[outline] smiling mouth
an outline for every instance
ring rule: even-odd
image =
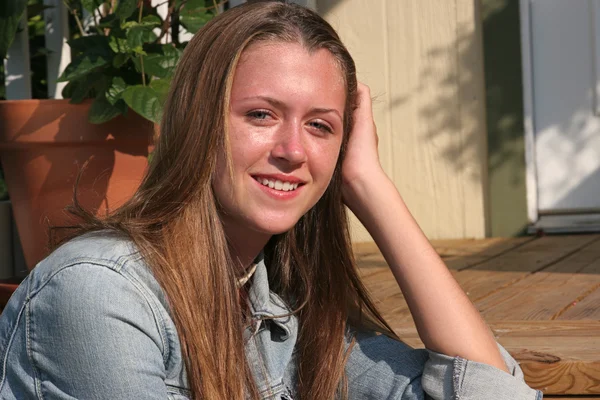
[[[272,179],[268,179],[263,177],[253,177],[256,181],[265,186],[278,191],[282,191],[287,192],[296,190],[298,187],[304,185],[301,183],[295,183],[284,181]]]

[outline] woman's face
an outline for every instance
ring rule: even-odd
[[[219,158],[213,189],[223,211],[222,216],[228,236],[253,241],[262,236],[266,238],[290,230],[297,222],[323,195],[331,179],[339,155],[343,134],[343,117],[345,102],[345,83],[339,67],[331,53],[323,48],[310,54],[302,45],[280,42],[262,42],[250,46],[242,54],[234,76],[229,115],[229,136],[233,176],[229,176],[224,155]]]

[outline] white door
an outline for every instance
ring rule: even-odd
[[[522,31],[530,38],[524,38],[524,61],[528,63],[525,73],[524,85],[530,85],[529,100],[526,92],[526,110],[530,112],[529,118],[533,139],[528,141],[528,179],[528,195],[529,213],[538,227],[545,229],[551,227],[572,230],[585,230],[600,221],[600,64],[600,0],[527,0],[527,10],[522,15],[522,22],[527,30]]]

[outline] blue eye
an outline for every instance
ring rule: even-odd
[[[312,122],[310,122],[309,125],[320,130],[324,132],[333,133],[333,131],[331,127],[325,124],[314,121]]]
[[[257,120],[264,120],[271,116],[270,115],[267,111],[261,110],[257,110],[247,113],[247,116]]]

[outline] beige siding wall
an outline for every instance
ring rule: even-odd
[[[478,7],[475,0],[317,0],[317,9],[338,31],[354,57],[357,64],[359,79],[369,85],[375,98],[374,111],[380,138],[380,156],[385,169],[396,184],[415,217],[429,238],[451,238],[484,237],[486,233],[486,189],[487,153],[484,110],[481,29]],[[364,229],[354,220],[353,238],[358,241],[371,240]]]

